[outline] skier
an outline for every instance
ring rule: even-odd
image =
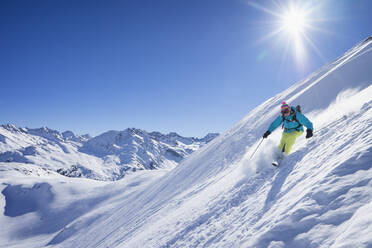
[[[280,152],[278,157],[278,161],[274,161],[272,165],[278,166],[279,162],[284,156],[284,152],[288,155],[297,138],[302,135],[304,131],[303,126],[307,128],[306,133],[307,131],[306,138],[309,138],[313,136],[313,124],[302,114],[299,106],[295,107],[291,107],[284,101],[281,106],[281,115],[276,118],[271,124],[268,129],[263,135],[263,138],[267,138],[274,130],[282,124],[283,131],[282,136],[279,147]]]

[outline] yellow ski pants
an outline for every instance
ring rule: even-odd
[[[303,134],[303,132],[301,131],[296,131],[289,133],[283,132],[282,135],[281,141],[279,147],[280,151],[283,152],[283,151],[288,155],[290,152],[297,138]]]

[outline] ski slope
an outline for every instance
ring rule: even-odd
[[[0,242],[7,247],[201,247],[372,247],[372,71],[372,39],[368,38],[355,46],[333,62],[321,68],[307,78],[268,100],[253,110],[231,129],[198,150],[171,171],[143,172],[116,182],[102,182],[95,184],[87,179],[72,179],[63,183],[60,177],[53,182],[46,174],[43,178],[18,177],[13,174],[7,175],[2,191],[14,182],[34,185],[44,180],[45,196],[57,199],[44,209],[40,208],[26,213],[12,217],[8,214],[0,217],[1,223],[9,223],[9,228],[0,227]],[[250,159],[252,153],[262,139],[262,135],[279,113],[282,100],[294,105],[301,104],[303,113],[314,123],[314,137],[308,140],[303,135],[297,141],[291,154],[285,158],[279,168],[272,167],[270,163],[281,135],[281,130],[277,130],[264,140],[254,157]],[[52,230],[41,230],[51,221],[44,223],[40,216],[48,217],[47,213],[55,213],[54,217],[62,223]],[[39,232],[26,235],[20,231],[21,223],[33,226],[35,222],[39,223]],[[85,207],[77,213],[73,206],[80,206],[79,197],[86,199]],[[66,209],[70,209],[74,216],[64,222],[60,220],[69,215]],[[0,206],[6,207],[8,201],[3,196]],[[74,190],[77,199],[73,199],[67,192]],[[57,202],[68,202],[58,210]],[[5,193],[13,197],[12,191]]]

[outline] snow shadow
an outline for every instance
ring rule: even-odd
[[[6,137],[4,135],[0,134],[0,142],[4,143],[5,145],[6,141]]]
[[[99,196],[75,201],[63,208],[58,209],[58,208],[51,206],[55,198],[55,193],[52,188],[52,185],[45,183],[38,183],[28,188],[21,185],[9,185],[1,192],[5,197],[5,201],[4,215],[7,216],[16,218],[34,212],[39,218],[28,225],[23,226],[13,232],[13,238],[21,239],[42,234],[50,234],[60,230],[79,217],[93,209],[100,203],[110,197],[110,195]],[[62,240],[63,235],[54,241],[55,242]]]
[[[298,161],[303,157],[306,152],[307,154],[307,149],[305,148],[296,151],[284,158],[281,164],[278,169],[279,171],[271,185],[271,188],[267,196],[264,206],[263,211],[265,212],[270,209],[272,205],[276,202],[277,198],[279,192],[281,192],[281,189],[287,179],[288,176],[292,173],[293,169]]]
[[[350,180],[352,175],[356,173],[370,172],[372,166],[371,161],[371,149],[356,154],[340,164],[327,174],[322,182],[305,195],[299,204],[304,202],[311,203],[313,207],[309,208],[306,204],[289,215],[287,220],[271,228],[256,240],[254,247],[263,248],[269,247],[273,241],[281,242],[286,247],[319,247],[317,242],[311,239],[308,234],[317,231],[316,226],[339,226],[352,218],[356,210],[358,209],[371,199],[371,195],[370,191],[366,190],[371,184],[372,179],[367,177],[356,180]],[[288,156],[288,160],[283,165],[272,184],[272,187],[265,203],[264,212],[269,210],[279,199],[285,193],[280,189],[283,185],[296,164],[307,151],[307,149],[301,149]],[[331,181],[336,182],[344,179],[346,183],[335,184],[335,188],[329,189],[326,183]],[[351,197],[349,191],[360,191]],[[349,206],[345,208],[345,203]]]
[[[44,209],[54,200],[54,196],[51,190],[51,186],[47,183],[39,183],[41,184],[36,184],[31,188],[27,188],[20,185],[9,185],[1,192],[5,196],[6,204],[4,210],[4,216],[15,217],[20,216],[28,213],[33,212]]]
[[[0,153],[0,162],[13,162],[26,163],[30,163],[32,162],[23,155],[22,152],[16,150],[14,151],[7,151],[3,153]]]
[[[363,171],[367,171],[371,169],[372,167],[372,148],[371,148],[367,150],[358,154],[357,155],[350,158],[340,165],[335,168],[328,176],[332,176],[333,175],[341,177],[344,176],[348,175],[353,174],[361,170]]]

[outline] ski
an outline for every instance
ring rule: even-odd
[[[277,161],[273,161],[272,164],[274,167],[278,167],[279,166],[279,162]]]

